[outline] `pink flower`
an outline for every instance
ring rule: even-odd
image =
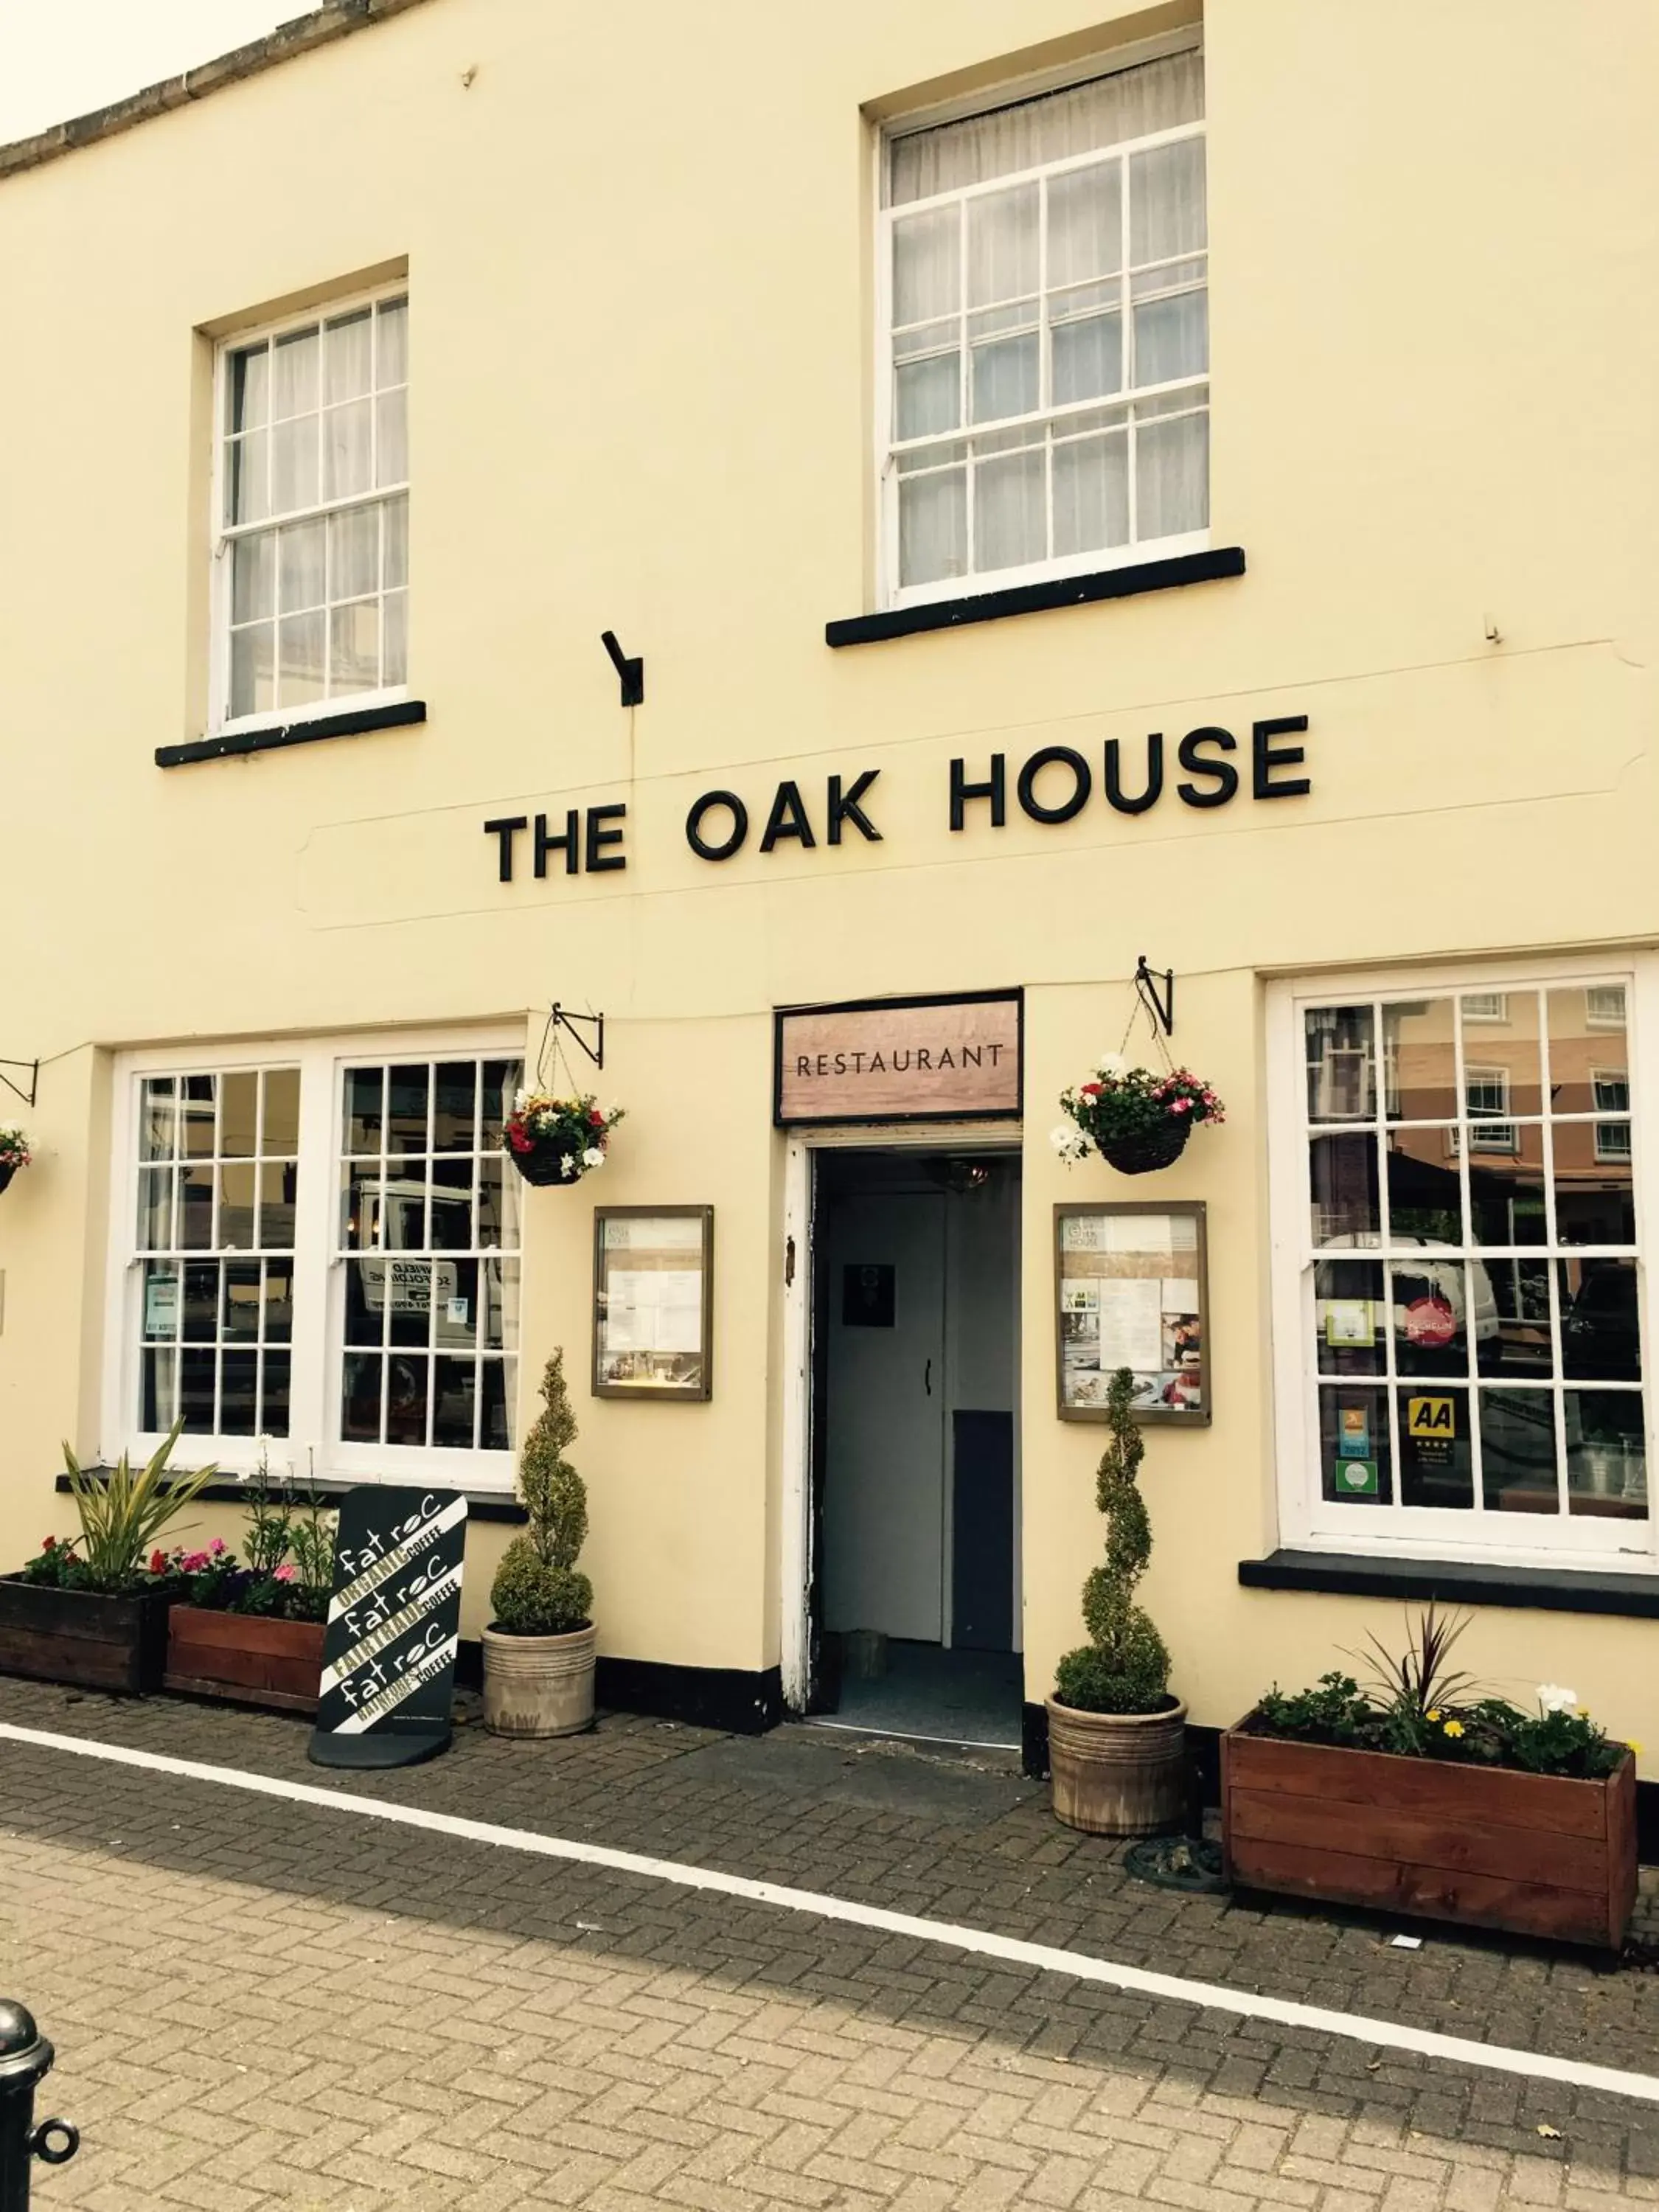
[[[1170,1111],[1179,1114],[1190,1111],[1192,1102],[1185,1098],[1178,1098],[1171,1102]]]
[[[210,1553],[216,1559],[222,1555],[227,1548],[223,1539],[215,1537],[209,1547]]]
[[[295,1579],[296,1569],[291,1562],[284,1562],[274,1569],[274,1578],[279,1582],[289,1583]]]

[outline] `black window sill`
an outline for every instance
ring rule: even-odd
[[[240,757],[315,742],[426,722],[428,708],[423,701],[407,701],[368,708],[340,711],[279,726],[227,734],[155,749],[155,759],[158,767],[169,768],[226,757]]]
[[[1424,1601],[1429,1601],[1535,1610],[1659,1619],[1659,1575],[1521,1567],[1505,1565],[1380,1559],[1280,1549],[1263,1559],[1240,1561],[1237,1581],[1247,1587]]]
[[[853,646],[1177,587],[1244,574],[1246,564],[1244,549],[1234,546],[1136,563],[1085,574],[1047,580],[827,623],[825,641],[831,647]]]
[[[522,1524],[528,1519],[524,1509],[513,1494],[493,1491],[482,1492],[463,1491],[471,1520]],[[220,1478],[206,1485],[198,1495],[203,1503],[247,1503],[250,1483]],[[359,1486],[343,1480],[319,1479],[313,1486],[320,1504],[331,1508],[349,1491]],[[68,1492],[71,1488],[67,1474],[58,1474],[54,1488],[59,1492]],[[94,1466],[84,1470],[90,1474],[106,1479],[111,1471],[107,1467]]]

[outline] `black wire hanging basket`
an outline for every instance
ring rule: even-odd
[[[1189,1118],[1172,1119],[1162,1125],[1095,1140],[1100,1154],[1110,1166],[1124,1175],[1137,1175],[1167,1168],[1182,1156],[1194,1125]]]

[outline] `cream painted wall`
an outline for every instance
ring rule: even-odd
[[[1259,977],[1316,965],[1652,942],[1659,562],[1650,521],[1659,433],[1659,149],[1649,125],[1659,18],[1647,0],[1212,0],[1207,9],[1215,543],[1248,549],[1243,580],[831,653],[822,625],[869,606],[869,111],[1154,28],[1183,12],[1104,0],[855,0],[811,21],[757,0],[550,10],[542,0],[434,0],[398,19],[0,185],[0,417],[10,432],[0,569],[0,723],[6,768],[0,1052],[43,1057],[36,1164],[0,1204],[0,1553],[10,1562],[65,1515],[51,1486],[60,1435],[96,1449],[112,1049],[126,1043],[534,1017],[552,996],[607,1011],[610,1089],[630,1108],[604,1188],[529,1198],[526,1379],[556,1341],[585,1376],[593,1199],[716,1206],[716,1396],[701,1408],[578,1402],[605,1649],[633,1657],[752,1668],[778,1657],[783,1147],[769,1126],[770,1007],[787,1001],[1024,983],[1028,990],[1023,1470],[1030,1696],[1079,1632],[1077,1582],[1097,1544],[1091,1431],[1053,1419],[1049,1209],[1106,1180],[1053,1162],[1047,1101],[1121,1029],[1138,951],[1180,974],[1179,1042],[1233,1109],[1161,1185],[1210,1204],[1217,1414],[1208,1432],[1156,1437],[1146,1467],[1158,1548],[1149,1587],[1196,1719],[1224,1723],[1268,1680],[1315,1675],[1389,1607],[1240,1590],[1236,1564],[1273,1542]],[[424,727],[161,773],[153,750],[202,734],[210,331],[406,261],[413,300],[413,664]],[[1116,817],[1098,800],[1066,826],[947,829],[947,763],[1106,740],[1307,713],[1310,799]],[[1483,1673],[1571,1680],[1613,1724],[1659,1744],[1651,1624],[1486,1611],[1469,1640]],[[682,836],[690,799],[723,784],[763,818],[775,781],[874,769],[880,842],[701,862]],[[626,874],[498,884],[486,817],[620,799],[629,805]],[[596,639],[608,625],[647,660],[647,705],[627,714]],[[477,1530],[465,1618],[476,1629],[499,1530]]]

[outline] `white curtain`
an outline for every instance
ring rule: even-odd
[[[1194,49],[957,122],[896,137],[890,143],[889,204],[895,206],[1109,147],[1201,119],[1205,110],[1202,52]]]

